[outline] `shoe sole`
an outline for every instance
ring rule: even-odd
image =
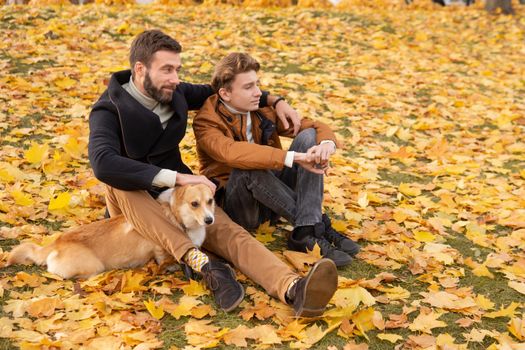
[[[332,260],[325,258],[318,261],[312,268],[306,277],[306,284],[302,294],[303,305],[297,310],[295,310],[295,315],[302,317],[313,317],[322,315],[328,303],[337,289],[338,277],[336,266]]]
[[[228,308],[222,308],[222,310],[228,313],[228,312],[232,311],[237,308],[242,301],[243,301],[245,294],[244,288],[241,285],[242,292],[241,296]]]

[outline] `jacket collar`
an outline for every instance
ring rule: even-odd
[[[238,118],[236,114],[231,111],[231,109],[216,95],[210,96],[209,100],[214,107],[216,112],[219,116],[228,126],[234,135],[234,138],[240,141],[246,140],[242,132],[242,117]],[[274,123],[267,119],[261,109],[248,114],[250,118],[253,114],[252,123],[252,136],[255,143],[267,145],[271,136],[274,132],[276,127]]]
[[[121,85],[128,83],[131,76],[131,70],[125,70],[113,74],[109,83],[108,90],[108,94],[111,101],[117,109],[125,148],[127,155],[132,158],[138,159],[166,152],[176,147],[185,134],[187,118],[187,111],[182,107],[187,105],[184,96],[179,91],[175,90],[171,104],[175,111],[175,113],[168,123],[165,130],[163,129],[158,116],[154,113],[146,108],[129,94]]]

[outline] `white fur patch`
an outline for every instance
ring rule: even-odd
[[[167,203],[172,204],[170,203],[172,195],[174,188],[170,188],[166,190],[162,192],[161,192],[157,199],[159,202],[163,203]]]
[[[196,246],[200,248],[202,245],[205,239],[206,234],[205,227],[201,226],[197,228],[186,231],[189,237]]]
[[[58,264],[58,262],[56,258],[58,257],[58,251],[54,250],[50,252],[50,253],[47,257],[46,262],[47,268],[49,272],[62,276],[63,276],[60,269],[60,264]]]

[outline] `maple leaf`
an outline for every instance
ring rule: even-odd
[[[239,314],[243,319],[247,321],[254,317],[260,320],[266,319],[274,315],[276,311],[269,304],[265,302],[259,302],[252,306],[248,306],[243,309]]]
[[[21,181],[25,180],[28,176],[22,171],[16,167],[11,164],[3,162],[0,162],[0,179],[5,182],[7,183],[11,183],[17,181]]]
[[[371,307],[360,311],[352,316],[352,320],[355,325],[359,331],[359,333],[369,340],[368,336],[367,336],[366,332],[375,328],[373,321],[374,314],[375,310]]]
[[[46,143],[41,145],[36,143],[32,143],[29,149],[24,152],[24,156],[27,161],[32,164],[38,164],[42,163],[44,159],[47,155],[49,149],[49,145]]]
[[[1,317],[0,320],[0,337],[5,338],[9,338],[11,335],[14,328],[13,320],[10,319],[6,317]]]
[[[362,303],[366,306],[370,306],[375,304],[376,302],[375,298],[365,289],[361,287],[357,286],[355,287],[342,289],[340,288],[337,290],[332,298],[331,302],[333,302],[335,306],[345,308],[351,308],[356,309],[359,304]]]
[[[503,308],[497,311],[492,312],[484,314],[483,317],[491,318],[506,317],[512,317],[516,314],[516,310],[520,305],[521,304],[515,302],[511,302],[506,308]]]
[[[366,208],[368,206],[369,202],[368,193],[365,191],[363,191],[358,194],[357,204],[362,208]]]
[[[329,327],[325,329],[323,329],[316,324],[314,324],[307,328],[302,332],[301,341],[289,343],[291,348],[308,348],[319,341],[330,331],[338,325],[338,324],[333,327]]]
[[[402,182],[399,186],[399,191],[403,194],[411,197],[415,197],[420,195],[421,194],[421,190],[418,188],[413,186],[413,184],[403,183]]]
[[[180,319],[180,317],[185,316],[191,315],[193,309],[203,303],[194,297],[183,295],[179,300],[178,304],[174,307],[169,309],[170,314],[176,319]]]
[[[50,200],[48,207],[49,210],[53,210],[64,209],[68,207],[71,200],[71,194],[68,192],[64,192],[59,194],[55,197]]]
[[[509,281],[508,283],[509,287],[513,288],[514,289],[520,293],[523,294],[525,294],[525,283],[516,281]]]
[[[71,88],[75,86],[78,82],[68,77],[63,77],[65,78],[60,78],[55,80],[54,82],[56,86],[60,87],[62,89],[66,90]]]
[[[436,236],[431,233],[427,231],[417,231],[414,233],[414,237],[417,241],[422,242],[432,242],[432,241],[436,240]]]
[[[307,271],[308,267],[309,266],[314,264],[320,259],[315,252],[317,245],[315,245],[312,252],[305,253],[301,252],[291,251],[287,250],[283,252],[284,257],[299,271]]]
[[[495,304],[488,298],[483,295],[479,294],[475,299],[476,303],[483,309],[486,310],[493,309]]]
[[[398,341],[403,339],[404,338],[396,334],[379,333],[378,335],[377,333],[377,337],[382,340],[386,340],[390,342],[391,343],[395,343]]]
[[[436,339],[432,336],[428,335],[419,335],[421,336],[409,335],[408,338],[407,345],[413,347],[417,347],[425,349],[436,345]]]
[[[78,142],[77,138],[73,137],[69,137],[67,142],[64,146],[64,150],[72,157],[78,159],[82,157],[84,150],[83,145]]]
[[[34,205],[35,202],[30,195],[25,193],[20,190],[16,189],[13,189],[10,193],[14,200],[17,205],[26,206],[30,206]]]
[[[454,294],[443,291],[431,291],[427,293],[425,292],[420,293],[425,297],[424,301],[435,307],[441,308],[449,310],[463,310],[478,306],[477,305],[476,302],[469,296],[462,298]]]
[[[252,330],[254,338],[259,342],[264,345],[281,344],[282,342],[280,338],[277,334],[275,329],[270,325],[261,325],[256,327]]]
[[[248,345],[246,338],[253,338],[253,333],[251,329],[243,325],[239,325],[234,329],[230,331],[224,335],[224,340],[225,344],[230,345],[234,345],[238,347],[247,347]]]
[[[157,319],[161,319],[164,315],[164,308],[163,310],[162,306],[156,306],[154,301],[150,299],[147,300],[149,301],[144,301],[144,304],[149,312],[153,317]]]
[[[309,250],[307,247],[307,255],[311,256],[313,258],[318,260],[315,261],[322,259],[321,251],[320,247],[317,243],[313,246],[312,250]]]
[[[148,289],[142,285],[143,282],[146,277],[144,273],[140,272],[135,272],[131,270],[124,271],[122,278],[122,286],[121,290],[123,293],[137,291],[141,291]]]
[[[273,237],[273,233],[275,232],[275,227],[270,226],[270,222],[266,221],[258,227],[256,233],[255,238],[260,242],[264,244],[267,243],[271,242],[275,240],[275,237]]]
[[[368,350],[369,348],[368,344],[364,343],[357,343],[354,341],[352,341],[348,343],[343,347],[343,350]]]
[[[190,281],[188,285],[183,285],[185,286],[180,287],[183,291],[185,295],[190,296],[199,296],[208,295],[209,291],[208,290],[204,288],[203,284],[200,283],[192,279],[190,279]]]
[[[427,312],[422,312],[415,318],[413,322],[409,327],[410,330],[415,331],[420,331],[424,333],[432,334],[432,329],[434,328],[447,327],[447,323],[446,323],[437,319],[443,315],[439,313],[435,313],[430,310]]]
[[[513,317],[509,322],[508,327],[509,331],[519,340],[521,341],[525,341],[525,314],[521,319]]]
[[[206,316],[215,316],[216,312],[211,305],[205,304],[207,305],[199,305],[192,308],[190,312],[190,315],[195,318],[200,319],[204,318]]]
[[[286,325],[285,327],[281,328],[277,331],[278,335],[284,340],[290,340],[294,338],[300,340],[304,338],[305,336],[303,331],[307,324],[302,323],[298,320],[294,320]]]
[[[470,342],[483,342],[484,338],[487,336],[495,338],[497,337],[497,333],[491,331],[480,329],[472,329],[469,333],[465,333],[463,334],[464,338]]]
[[[393,287],[388,287],[378,286],[376,289],[380,291],[385,293],[388,299],[393,300],[403,300],[409,298],[411,294],[410,291],[407,290],[399,286]]]

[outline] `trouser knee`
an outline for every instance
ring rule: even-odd
[[[233,181],[236,186],[240,184],[245,184],[249,189],[251,184],[256,183],[254,182],[260,183],[263,181],[274,180],[275,176],[270,170],[266,170],[252,169],[248,170],[240,169],[233,169],[230,175],[230,180],[228,181]]]
[[[292,146],[293,150],[299,152],[305,152],[313,146],[317,145],[317,139],[316,130],[312,128],[307,128],[309,129],[302,130],[294,139]]]

